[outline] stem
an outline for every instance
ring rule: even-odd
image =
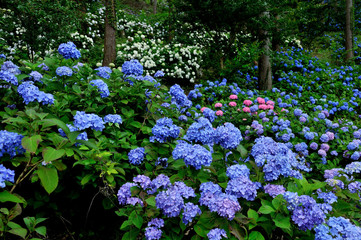
[[[31,155],[28,162],[23,171],[19,176],[16,181],[14,185],[13,185],[11,190],[10,191],[11,194],[15,189],[18,184],[25,179],[28,175],[34,168],[25,175],[25,177],[23,177],[29,167],[33,157],[33,154],[31,154]]]

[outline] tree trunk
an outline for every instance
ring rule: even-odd
[[[157,0],[153,0],[153,14],[156,14],[157,12]]]
[[[106,13],[105,14],[105,27],[104,48],[104,56],[102,65],[105,66],[109,66],[109,64],[114,62],[116,58],[116,13],[115,0],[105,0]]]
[[[353,7],[352,0],[346,0],[346,21],[345,34],[346,42],[345,40],[346,56],[346,61],[348,61],[352,60],[354,56],[353,51],[353,27],[354,25],[352,19],[353,21],[353,10],[352,12]]]
[[[280,18],[279,15],[277,15],[275,16],[276,26],[277,26],[273,35],[272,42],[272,50],[274,51],[278,51],[278,53],[281,49],[280,44],[280,29],[278,27],[278,22]]]
[[[262,54],[259,59],[258,65],[259,75],[258,80],[259,90],[271,90],[272,88],[272,73],[270,59],[270,46],[271,44],[269,36],[267,31],[263,29],[261,29],[259,33],[260,33],[260,39],[262,40],[263,46],[262,45],[263,50]],[[269,12],[263,12],[261,17],[265,17],[269,18]]]

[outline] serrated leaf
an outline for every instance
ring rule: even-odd
[[[58,150],[51,147],[46,147],[45,149],[44,147],[42,154],[45,162],[48,163],[52,161],[56,160],[60,158],[65,154],[65,150],[63,149]]]
[[[35,136],[28,137],[24,137],[21,142],[22,145],[24,149],[31,153],[35,153],[37,149],[39,144],[42,140],[41,136],[39,135],[33,135]]]
[[[48,193],[49,194],[55,190],[58,185],[58,176],[57,171],[55,168],[51,168],[40,166],[38,166],[38,168],[37,173],[41,181],[41,183],[44,188]]]

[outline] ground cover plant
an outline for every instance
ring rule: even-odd
[[[98,58],[85,63],[93,53],[88,49],[90,41],[82,41],[80,32],[72,36],[75,40],[62,42],[43,58],[25,59],[20,49],[13,52],[4,51],[0,56],[0,236],[4,239],[193,239],[361,239],[360,175],[361,169],[361,108],[361,70],[358,60],[358,45],[355,46],[355,62],[344,64],[336,54],[343,54],[340,41],[328,43],[328,36],[319,39],[333,55],[327,60],[316,57],[314,51],[303,49],[298,41],[290,41],[272,56],[273,83],[272,90],[258,91],[258,43],[238,45],[237,57],[228,63],[231,67],[212,79],[200,80],[203,55],[208,50],[197,43],[196,39],[210,39],[208,35],[194,37],[201,32],[189,32],[185,38],[172,42],[165,41],[167,24],[144,20],[144,15],[123,10],[118,12],[120,29],[124,31],[117,48],[118,57],[115,63],[108,66],[96,65]],[[93,33],[83,39],[87,39],[103,33],[96,30],[101,17],[87,13]],[[184,81],[196,83],[185,90]],[[103,13],[104,7],[96,10]]]

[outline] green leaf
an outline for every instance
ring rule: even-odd
[[[273,207],[277,210],[279,210],[282,203],[282,199],[281,201],[279,197],[277,197],[273,199],[272,202]]]
[[[40,166],[38,166],[38,168],[37,173],[41,181],[41,183],[44,188],[48,193],[49,194],[55,190],[58,185],[58,176],[57,171],[55,168],[51,168]]]
[[[132,221],[131,220],[127,220],[123,222],[120,228],[122,230],[126,229],[127,227],[132,225]]]
[[[45,237],[46,235],[46,227],[45,226],[42,226],[35,228],[35,231],[39,234]]]
[[[140,229],[143,223],[143,219],[140,215],[136,214],[135,214],[132,219],[131,218],[133,224],[139,229]]]
[[[256,223],[259,217],[258,213],[254,210],[253,209],[249,209],[247,213],[248,218],[251,218],[255,220]]]
[[[285,216],[281,214],[279,214],[272,220],[274,221],[276,226],[281,228],[284,229],[290,229],[291,224],[290,223],[290,218],[289,216]]]
[[[197,234],[201,237],[205,237],[203,238],[207,237],[207,235],[203,227],[204,226],[202,226],[198,224],[194,226],[194,229]]]
[[[35,136],[28,137],[24,137],[21,142],[24,149],[31,153],[35,153],[37,149],[39,144],[42,140],[41,136],[39,135],[33,135]]]
[[[42,153],[45,162],[48,163],[55,160],[60,158],[65,154],[65,150],[63,149],[57,150],[51,147],[46,147],[48,148],[44,148]]]
[[[0,192],[0,202],[9,202],[20,203],[24,203],[24,200],[13,194],[12,194],[9,192],[5,190],[2,192]]]
[[[89,182],[89,181],[92,177],[93,175],[92,174],[88,174],[84,176],[81,181],[81,185],[84,185]]]
[[[265,239],[261,233],[257,231],[253,231],[249,234],[249,238],[247,239],[252,240],[265,240]]]
[[[268,205],[264,206],[261,206],[259,210],[260,213],[265,214],[269,214],[276,211],[275,210],[273,207],[272,207]]]
[[[9,221],[8,226],[9,226],[13,229],[10,229],[8,232],[21,237],[22,237],[24,240],[26,236],[28,231],[24,228],[22,228],[19,224],[18,226],[20,227],[16,228],[12,228],[9,224],[11,223]]]
[[[140,122],[134,121],[130,123],[130,125],[137,128],[141,128],[142,126],[142,124]]]
[[[130,230],[130,231],[125,233],[122,238],[122,240],[133,240],[137,239],[137,237],[139,233],[139,229],[133,228],[131,229]]]
[[[62,121],[58,119],[54,119],[56,118],[52,119],[46,119],[42,120],[43,122],[43,127],[48,127],[56,125],[62,129],[65,133],[67,136],[70,132],[69,129],[66,124]]]
[[[248,153],[246,149],[243,145],[238,145],[237,150],[241,155],[242,159],[245,159],[248,155]]]
[[[29,230],[33,231],[33,229],[35,222],[35,218],[33,217],[27,217],[23,218],[23,220],[26,226]]]
[[[148,205],[154,207],[156,206],[155,197],[153,196],[145,200]]]

